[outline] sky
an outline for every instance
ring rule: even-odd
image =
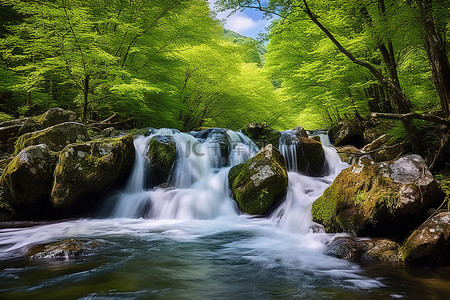
[[[268,32],[264,29],[270,24],[271,20],[264,20],[261,12],[251,9],[247,9],[242,12],[237,12],[229,17],[228,16],[231,11],[221,12],[217,13],[217,19],[225,21],[224,28],[231,30],[245,36],[248,36],[253,38],[257,38],[259,33],[264,32]],[[214,3],[218,0],[208,0],[210,8],[214,11]]]

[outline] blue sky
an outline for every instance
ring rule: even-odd
[[[265,28],[269,25],[271,21],[262,19],[263,16],[261,12],[255,10],[247,9],[242,12],[238,12],[228,17],[230,11],[220,12],[217,15],[217,19],[225,21],[224,27],[240,34],[254,38],[257,38],[258,34],[262,32],[266,32]],[[217,0],[208,0],[211,10],[215,11],[214,10],[214,4]]]

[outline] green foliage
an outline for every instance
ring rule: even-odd
[[[89,118],[102,119],[119,112],[121,119],[134,118],[138,126],[171,127],[187,130],[202,126],[218,126],[240,128],[247,122],[255,121],[268,122],[275,126],[282,126],[288,122],[281,118],[281,103],[263,68],[265,47],[254,40],[223,29],[217,20],[212,18],[207,3],[202,0],[181,1],[177,0],[157,1],[94,1],[88,0],[26,1],[2,0],[5,7],[0,13],[11,11],[22,17],[17,20],[10,20],[0,33],[6,35],[0,41],[0,74],[9,79],[0,85],[0,93],[18,101],[12,101],[0,110],[21,115],[36,113],[56,105],[80,111],[83,119]]]

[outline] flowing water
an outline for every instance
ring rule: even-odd
[[[402,298],[448,295],[448,269],[407,269],[399,265],[374,264],[362,265],[324,255],[325,245],[336,236],[325,233],[311,220],[310,208],[312,203],[331,183],[337,174],[345,167],[333,149],[325,147],[327,163],[324,177],[308,177],[290,169],[288,190],[285,201],[267,218],[254,218],[240,213],[228,190],[228,172],[231,166],[244,161],[257,153],[257,147],[244,135],[230,131],[213,132],[201,138],[171,130],[158,130],[148,137],[140,137],[135,140],[136,155],[135,166],[125,190],[109,199],[102,214],[107,214],[108,218],[71,220],[49,223],[17,224],[0,230],[0,299],[173,299],[335,299]],[[154,135],[170,135],[177,143],[177,158],[169,178],[173,188],[150,188],[144,155],[149,141]],[[70,239],[97,240],[100,245],[93,254],[71,259],[27,260],[24,255],[32,245]],[[217,138],[226,138],[226,147],[216,147]],[[283,153],[288,157],[297,149],[288,147]]]

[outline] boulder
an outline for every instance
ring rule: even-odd
[[[262,148],[266,145],[271,144],[278,149],[279,147],[279,139],[281,135],[279,131],[272,129],[265,123],[251,123],[246,125],[241,131],[256,143],[258,147]]]
[[[330,129],[329,134],[331,140],[335,146],[353,145],[358,148],[360,148],[364,145],[364,141],[363,130],[364,126],[360,123],[353,120],[352,121],[348,120],[337,126],[334,126]]]
[[[85,141],[89,139],[86,126],[84,124],[73,122],[66,122],[38,131],[28,133],[19,137],[15,144],[15,154],[17,154],[23,149],[31,145],[46,144],[49,149],[53,151],[61,151],[67,144]]]
[[[297,127],[293,129],[293,133],[297,136],[298,139],[303,138],[308,138],[308,135],[304,128],[301,126],[297,126]],[[319,140],[320,142],[320,138],[319,136]]]
[[[409,263],[450,263],[450,212],[443,212],[436,215],[422,224],[422,225],[411,234],[401,248],[401,253],[404,260]]]
[[[348,164],[352,164],[360,157],[362,152],[357,148],[351,145],[346,145],[348,146],[344,146],[336,147],[338,154],[342,161],[348,163]]]
[[[286,193],[288,182],[287,170],[285,160],[281,153],[273,146],[269,144],[259,151],[259,153],[246,162],[242,163],[231,168],[228,175],[230,187],[233,197],[243,212],[252,215],[263,215],[268,213]]]
[[[5,199],[14,209],[20,217],[45,217],[49,212],[50,203],[49,198],[52,186],[54,172],[57,160],[57,155],[49,151],[48,147],[42,143],[38,145],[30,146],[21,151],[6,167],[0,179],[2,186],[4,187]]]
[[[391,240],[383,238],[376,239],[360,239],[358,242],[361,251],[362,249],[360,259],[369,261],[398,262],[402,261],[399,251],[400,246],[395,242]]]
[[[393,241],[386,239],[377,239],[357,238],[346,236],[342,237],[337,237],[326,246],[325,254],[339,258],[351,260],[364,260],[382,262],[397,262],[401,261],[398,249],[399,249],[399,245]]]
[[[161,184],[167,182],[171,170],[176,158],[176,144],[172,136],[154,136],[150,141],[148,151],[146,155],[148,159],[151,172],[152,184],[156,186]]]
[[[427,210],[440,202],[443,194],[437,183],[421,157],[417,155],[409,155],[391,162],[376,163],[367,157],[363,157],[339,174],[330,187],[326,189],[322,196],[313,203],[312,208],[313,221],[323,224],[327,232],[345,231],[354,233],[358,235],[381,236],[391,236],[404,234],[422,221]]]
[[[325,154],[321,143],[315,140],[308,138],[304,137],[300,137],[297,152],[297,157],[298,171],[310,176],[319,176],[323,175],[323,171],[325,162]]]
[[[83,211],[87,211],[98,203],[100,199],[99,195],[104,195],[105,192],[118,187],[126,181],[133,167],[135,156],[133,137],[129,135],[121,138],[102,140],[68,145],[61,151],[58,163],[55,170],[53,188],[51,194],[51,200],[54,206],[58,208],[67,210],[72,208]]]
[[[95,253],[95,248],[99,247],[100,243],[96,241],[86,241],[80,240],[70,239],[59,242],[44,244],[36,245],[30,248],[27,252],[26,256],[31,259],[68,259],[73,258],[78,256],[87,255]]]
[[[52,126],[62,123],[68,122],[72,122],[76,120],[76,113],[72,111],[67,110],[60,108],[51,108],[42,115],[40,119],[42,126],[42,128],[46,128]]]

